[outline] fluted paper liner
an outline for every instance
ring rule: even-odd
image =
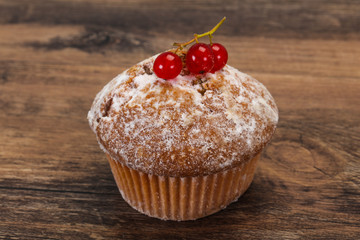
[[[243,165],[228,170],[205,176],[189,177],[170,177],[151,175],[147,174],[131,169],[108,156],[109,162],[116,182],[122,196],[126,202],[135,209],[149,216],[159,218],[165,220],[175,220],[179,221],[188,220],[193,220],[210,215],[224,208],[232,202],[237,200],[248,188],[252,182],[258,158],[259,154]]]

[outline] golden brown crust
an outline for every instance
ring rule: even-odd
[[[263,85],[254,79],[228,66],[214,74],[207,74],[203,76],[180,75],[174,80],[166,81],[158,78],[151,72],[154,56],[137,65],[120,75],[107,85],[97,96],[88,117],[91,126],[98,138],[100,145],[113,158],[133,169],[149,174],[178,177],[207,175],[237,166],[249,160],[259,153],[269,141],[275,130],[278,118],[278,112],[274,101],[270,94]]]

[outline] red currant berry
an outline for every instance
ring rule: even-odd
[[[207,44],[203,43],[195,43],[188,51],[186,57],[186,65],[188,69],[191,73],[196,74],[204,73],[208,72],[213,68],[214,64],[214,55],[211,49]]]
[[[165,52],[161,54],[155,59],[155,61],[153,67],[153,69],[155,73],[159,78],[168,79],[172,79],[176,77],[180,74],[182,67],[182,62],[179,56],[171,52]]]
[[[213,73],[221,69],[226,65],[228,58],[228,54],[226,48],[222,45],[218,43],[213,43],[210,47],[213,52],[215,57],[214,60],[214,66],[211,71],[211,73]]]

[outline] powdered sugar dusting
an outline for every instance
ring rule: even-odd
[[[88,116],[90,126],[96,134],[101,148],[115,159],[134,169],[150,174],[173,176],[186,176],[205,175],[235,166],[245,162],[260,152],[270,139],[276,127],[278,119],[278,111],[273,98],[264,86],[260,82],[228,65],[214,74],[209,73],[201,77],[190,75],[180,76],[168,81],[161,79],[143,68],[151,69],[156,55],[138,64],[119,75],[105,86],[97,95]]]

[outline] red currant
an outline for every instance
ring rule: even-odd
[[[213,68],[214,64],[214,55],[211,49],[207,44],[203,43],[195,43],[188,51],[186,57],[186,65],[188,69],[191,73],[196,74],[204,73],[208,72]]]
[[[176,77],[180,74],[182,67],[182,62],[179,56],[171,52],[165,52],[161,54],[155,59],[155,61],[153,67],[153,69],[155,73],[159,78],[168,79],[172,79]]]
[[[214,44],[210,45],[211,49],[213,52],[215,57],[214,60],[214,66],[211,71],[211,73],[213,73],[221,69],[226,65],[228,58],[228,54],[226,48],[222,45],[218,43],[212,43]]]

